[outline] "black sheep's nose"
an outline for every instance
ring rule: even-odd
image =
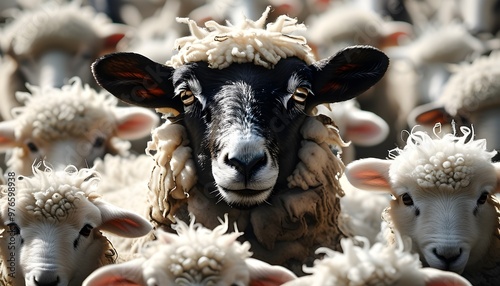
[[[239,157],[237,156],[230,157],[229,155],[226,157],[225,162],[228,165],[234,168],[245,177],[245,180],[247,180],[258,170],[262,167],[266,165],[267,161],[267,157],[265,153],[260,153],[258,154],[248,155]]]

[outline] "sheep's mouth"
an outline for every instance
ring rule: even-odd
[[[237,207],[248,207],[255,206],[265,201],[269,197],[271,193],[273,188],[261,189],[263,190],[247,189],[249,188],[235,190],[226,188],[219,186],[219,190],[223,198],[228,204],[233,205]]]

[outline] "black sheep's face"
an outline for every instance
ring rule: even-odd
[[[272,70],[249,63],[231,65],[224,69],[212,69],[204,62],[190,63],[175,69],[155,63],[140,55],[129,53],[116,53],[104,57],[94,63],[93,71],[98,83],[119,98],[129,103],[146,107],[169,108],[179,113],[187,130],[198,169],[199,183],[206,184],[214,182],[220,195],[228,204],[250,206],[265,202],[277,184],[286,184],[286,177],[291,174],[297,163],[297,151],[300,145],[300,125],[317,104],[347,100],[366,90],[382,77],[388,65],[388,58],[381,52],[371,47],[358,47],[345,50],[328,59],[309,65],[296,58],[281,59]]]
[[[183,103],[184,120],[195,154],[198,155],[199,171],[204,172],[200,180],[214,182],[222,198],[230,204],[245,205],[254,205],[265,201],[272,191],[277,181],[286,181],[286,177],[279,174],[288,175],[295,164],[296,153],[287,150],[295,150],[299,143],[299,127],[305,117],[305,101],[308,95],[312,95],[311,88],[311,71],[304,62],[297,59],[290,59],[278,63],[273,70],[251,64],[234,64],[222,70],[210,69],[206,63],[187,64],[173,72],[174,93]]]

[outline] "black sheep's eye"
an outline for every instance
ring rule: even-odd
[[[306,88],[302,87],[298,87],[294,92],[292,96],[293,99],[298,103],[302,104],[306,101],[307,97],[309,94],[309,90]]]
[[[195,99],[195,97],[192,91],[190,90],[183,90],[180,94],[181,101],[182,101],[185,106],[188,106],[194,103]]]
[[[105,142],[105,139],[102,137],[97,137],[94,142],[93,146],[95,147],[93,148],[99,148],[103,146]]]
[[[10,234],[14,235],[18,235],[20,234],[20,230],[19,226],[15,223],[11,223],[7,225],[9,229],[10,230],[8,230]]]
[[[88,237],[90,234],[93,228],[91,225],[87,224],[86,223],[80,231],[79,234],[85,237]]]
[[[408,193],[404,193],[401,197],[403,204],[407,206],[410,206],[414,204],[412,199],[410,195]]]
[[[28,149],[33,153],[38,152],[38,148],[34,143],[30,142],[29,142],[27,144]]]
[[[485,204],[488,198],[488,194],[489,195],[487,192],[483,192],[485,193],[482,193],[480,197],[478,198],[477,203],[479,205]]]

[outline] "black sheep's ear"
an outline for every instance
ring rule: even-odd
[[[181,112],[183,111],[183,105],[179,97],[174,97],[174,89],[171,78],[175,69],[153,61],[146,57],[135,53],[110,53],[96,60],[92,65],[92,71],[97,83],[116,97],[125,102],[133,105],[151,108],[169,107]]]
[[[320,104],[338,102],[348,100],[357,96],[368,89],[380,80],[384,75],[389,65],[389,59],[382,51],[370,46],[353,46],[342,50],[332,57],[314,63],[311,67],[313,71],[313,80],[312,89],[314,96],[308,97],[306,103],[305,112],[310,113],[314,107]]]

